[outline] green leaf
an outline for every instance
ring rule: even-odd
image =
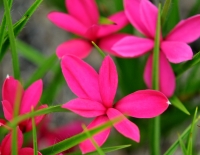
[[[194,128],[196,117],[197,119],[198,106],[195,111],[195,112],[191,126],[190,133],[188,138],[187,153],[190,155],[192,155],[193,141]]]
[[[165,0],[165,1],[161,14],[161,25],[165,25],[164,24],[169,13],[170,6],[171,4],[171,0]]]
[[[165,155],[173,155],[177,148],[178,148],[179,144],[179,140],[176,140],[164,154]],[[180,136],[180,138],[184,140],[189,134],[191,129],[191,126],[193,125],[189,125]],[[194,122],[194,124],[196,124],[200,118],[199,116]]]
[[[84,133],[86,132],[82,132],[82,133],[76,135],[70,138],[64,140],[47,148],[40,151],[43,155],[54,155],[64,151],[74,146],[75,146],[81,142],[87,139],[88,138],[86,134]],[[117,122],[121,121],[122,118],[121,117],[117,117],[113,119],[112,118],[112,122],[110,121],[109,121],[98,126],[94,128],[89,130],[89,131],[91,135],[92,136],[93,136],[98,133],[106,129],[110,128],[113,124],[113,123],[117,123]]]
[[[26,88],[32,83],[37,80],[43,77],[52,67],[52,65],[56,65],[57,57],[55,54],[54,52],[54,54],[50,56],[50,57],[45,60],[43,60],[43,62],[41,66],[37,69],[33,75],[34,76],[31,76],[29,80],[26,82],[25,87]]]
[[[198,52],[198,53],[194,55],[193,59],[188,61],[175,66],[174,70],[176,75],[176,79],[177,78],[183,73],[193,66],[199,63],[200,61],[200,52]]]
[[[173,96],[169,99],[173,106],[177,107],[177,108],[183,112],[188,115],[190,115],[189,111],[187,110],[183,104],[176,96]]]
[[[113,152],[118,150],[126,148],[132,146],[130,145],[120,145],[120,146],[106,147],[101,149],[106,153]],[[70,153],[67,155],[82,155],[82,152],[72,152],[74,153]],[[97,151],[93,151],[95,152],[91,152],[84,155],[96,155],[97,153]]]
[[[182,139],[181,138],[179,134],[178,135],[179,143],[182,151],[183,153],[183,155],[188,155],[187,152],[187,151]]]
[[[19,34],[26,24],[35,11],[39,6],[43,0],[36,0],[32,5],[25,13],[22,17],[23,20],[24,18],[26,19],[22,21],[24,22],[22,22],[15,27],[14,28],[14,33],[15,37]],[[6,52],[7,49],[10,43],[8,37],[4,42],[2,48],[2,50],[0,54],[0,61],[1,61]]]
[[[46,59],[44,55],[40,52],[33,48],[29,45],[23,42],[24,41],[16,40],[17,49],[18,53],[19,53],[25,58],[31,62],[38,66],[41,66],[42,65],[44,60]]]
[[[170,9],[169,10],[168,15],[166,20],[165,18],[165,21],[169,21],[170,22],[165,22],[163,26],[162,27],[163,37],[167,35],[174,27],[180,20],[179,9],[179,0],[173,0],[173,2]]]

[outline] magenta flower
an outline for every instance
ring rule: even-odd
[[[62,107],[70,110],[84,117],[95,117],[95,119],[89,124],[88,129],[92,128],[114,118],[115,117],[121,115],[123,119],[120,123],[114,125],[117,131],[118,131],[123,135],[139,143],[140,137],[139,130],[137,126],[126,118],[123,114],[134,117],[139,118],[151,118],[159,115],[164,112],[167,108],[169,104],[168,99],[161,93],[157,91],[151,90],[141,90],[131,94],[123,98],[115,104],[113,104],[117,88],[118,82],[118,77],[116,67],[112,59],[108,55],[104,60],[101,67],[98,75],[93,68],[83,61],[74,56],[65,55],[62,59],[61,64],[62,71],[68,85],[73,92],[79,97],[72,100],[63,105]],[[110,128],[93,137],[100,147],[106,140],[110,132]],[[95,150],[95,149],[89,140],[86,140],[79,145],[83,153],[89,152]]]
[[[173,63],[179,63],[188,60],[192,59],[193,53],[190,47],[187,43],[189,43],[197,39],[200,35],[200,27],[199,29],[200,21],[200,15],[196,15],[180,22],[175,26],[171,32],[163,38],[161,34],[160,45],[160,62],[159,68],[160,88],[159,90],[169,97],[173,95],[175,88],[175,76],[171,67],[169,61]],[[126,12],[127,17],[133,26],[147,38],[141,38],[134,36],[125,37],[114,45],[112,49],[117,53],[123,57],[136,57],[140,56],[153,49],[156,29],[156,23],[158,14],[158,10],[152,3],[147,0],[124,0],[125,14]],[[151,81],[152,73],[152,52],[149,57],[145,68],[144,77],[146,83],[149,88],[151,88],[152,80]]]
[[[75,34],[82,37],[78,39],[73,39],[65,42],[58,46],[56,50],[56,53],[59,58],[66,54],[71,54],[75,55],[80,58],[84,58],[88,56],[92,49],[91,41],[95,41],[102,49],[106,51],[116,55],[114,51],[111,50],[112,45],[120,38],[125,36],[125,34],[116,34],[110,35],[119,30],[129,23],[123,11],[117,13],[109,17],[110,20],[113,21],[113,24],[100,24],[99,22],[100,18],[97,6],[94,0],[65,0],[67,11],[68,9],[68,14],[60,12],[53,12],[48,15],[48,19],[56,25],[61,28],[65,30]]]
[[[17,137],[18,153],[20,155],[34,155],[34,151],[33,149],[28,147],[24,148],[22,148],[23,140],[23,136],[22,132],[19,128],[18,126],[17,129]],[[5,136],[5,137],[2,141],[0,148],[0,154],[3,155],[11,155],[11,149],[12,151],[11,144],[11,133],[9,133],[9,134]],[[38,155],[42,155],[39,151],[38,154]]]
[[[15,104],[17,99],[19,99],[20,103],[19,108],[19,115],[22,115],[31,112],[31,107],[32,107],[36,108],[36,107],[39,102],[42,92],[42,80],[39,80],[35,82],[26,90],[24,90],[20,82],[12,77],[10,76],[8,76],[4,82],[2,92],[2,97],[3,101],[2,102],[4,115],[6,119],[6,120],[10,121],[13,119]],[[20,123],[19,126],[21,130],[21,131],[26,132],[24,131],[29,131],[32,129],[32,125],[31,118]],[[43,115],[35,117],[35,123],[37,124],[42,120],[45,115]],[[47,108],[47,105],[42,105],[37,108],[37,109]]]

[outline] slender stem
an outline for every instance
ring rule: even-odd
[[[32,119],[32,129],[33,141],[34,155],[38,155],[38,151],[36,150],[38,150],[37,143],[37,133],[36,129],[35,120],[33,116]],[[31,111],[34,112],[34,107],[31,107]]]
[[[4,4],[4,6],[6,17],[6,22],[8,27],[8,31],[10,42],[11,48],[12,62],[14,74],[15,79],[20,79],[20,74],[19,63],[16,49],[16,45],[15,38],[13,30],[12,22],[11,18],[10,11],[7,0],[3,0]]]
[[[160,40],[161,22],[160,9],[161,11],[161,4],[159,4],[158,19],[157,18],[156,34],[154,47],[153,56],[153,66],[152,83],[152,88],[155,90],[159,90],[159,56]],[[151,154],[154,155],[159,155],[160,153],[160,118],[159,116],[153,119],[153,128],[152,141]]]
[[[93,40],[92,43],[100,54],[104,59],[106,55],[105,54],[96,44]]]

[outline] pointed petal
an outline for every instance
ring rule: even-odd
[[[40,99],[42,93],[43,85],[42,80],[39,80],[35,82],[30,86],[29,86],[27,90],[25,90],[22,100],[20,110],[20,114],[24,114],[31,111],[31,107],[36,107],[36,106],[38,103]]]
[[[20,89],[22,95],[24,90],[20,82],[19,81],[14,79],[13,77],[9,76],[9,78],[8,76],[4,82],[2,92],[2,96],[3,100],[7,100],[11,105],[13,108],[14,106],[14,104],[16,99],[17,91],[19,92]]]
[[[129,36],[129,34],[125,34],[119,33],[118,34],[114,34],[104,37],[99,40],[98,45],[101,49],[115,56],[118,56],[119,58],[120,55],[116,53],[116,52],[112,50],[113,45],[123,38],[127,36]]]
[[[111,128],[107,129],[94,136],[93,137],[95,141],[96,141],[99,146],[102,146],[104,142],[105,142],[108,137],[110,133],[110,129]],[[80,144],[79,146],[83,154],[96,150],[95,148],[89,139],[87,140],[86,140],[81,143]],[[91,122],[87,128],[90,129],[91,129],[98,126],[99,125],[100,125],[107,122],[108,121],[109,121],[107,116],[100,116],[98,117],[97,117]]]
[[[99,19],[99,15],[98,8],[94,0],[76,0],[70,1],[72,0],[66,0],[66,7],[70,15],[72,15],[74,17],[86,26],[90,26],[94,24],[97,24]]]
[[[112,48],[116,53],[123,57],[136,57],[140,56],[144,54],[153,48],[154,44],[154,41],[149,39],[136,37],[137,36],[127,36],[118,41]]]
[[[166,56],[169,61],[173,63],[179,63],[184,61],[191,60],[193,56],[193,53],[191,48],[190,47],[190,46],[183,42],[169,41],[164,41],[161,43],[161,47],[163,54],[164,52]]]
[[[165,95],[159,92],[160,91],[150,90],[140,90],[126,96],[119,101],[118,101],[115,108],[124,114],[134,117],[139,118],[150,118],[155,117],[161,114],[168,108],[169,102]]]
[[[155,37],[156,27],[158,12],[158,10],[155,5],[154,5],[148,0],[141,0],[140,9],[140,15],[142,16],[140,16],[143,23],[146,28],[146,29],[148,32],[147,37],[153,38]]]
[[[68,85],[74,94],[76,94],[79,98],[90,99],[101,102],[101,96],[100,98],[98,79],[98,75],[94,69],[89,65],[82,60],[81,60],[74,56],[66,55],[62,58],[61,65],[62,71],[66,81]]]
[[[24,127],[21,127],[25,129],[23,130],[27,132],[32,130],[32,119],[29,119],[25,121],[20,124],[21,126],[19,127],[23,126]],[[34,117],[36,127],[40,122],[41,122],[46,115],[44,114],[45,115],[41,115]],[[36,109],[38,110],[43,109],[48,107],[49,106],[45,104],[43,105],[42,105],[38,108]]]
[[[12,105],[10,104],[11,103],[6,100],[3,100],[2,103],[3,108],[4,116],[6,119],[7,120],[11,120],[13,117],[14,111]]]
[[[67,14],[59,12],[52,12],[47,15],[49,16],[47,16],[50,21],[60,28],[61,28],[72,33],[74,33],[81,36],[85,36],[84,35],[87,30],[87,27],[86,27],[79,21],[73,17]]]
[[[81,116],[86,117],[94,117],[98,116],[103,115],[106,113],[106,108],[101,104],[103,103],[98,103],[100,102],[85,99],[81,99],[77,98],[79,99],[74,99],[66,103],[61,107],[64,108],[68,109]]]
[[[92,49],[92,45],[88,42],[82,39],[73,39],[68,41],[67,41],[59,45],[56,50],[56,55],[57,53],[58,58],[62,58],[65,54],[70,55],[74,55],[82,59],[83,58],[87,57],[91,51]]]
[[[11,155],[11,138],[12,140],[11,131],[9,134],[5,136],[6,137],[2,140],[1,147],[1,151],[0,153],[3,155]],[[23,141],[23,135],[20,129],[19,128],[18,126],[17,129],[17,139],[18,137],[17,142],[18,150],[22,147]]]
[[[113,60],[108,56],[106,56],[102,63],[99,73],[99,82],[100,92],[102,100],[102,104],[103,103],[105,107],[109,108],[113,106],[112,105],[116,92],[118,83],[118,76],[117,72],[116,67]]]
[[[19,155],[34,155],[34,151],[33,148],[23,148],[19,150]],[[39,151],[38,154],[38,155],[42,155]]]
[[[124,3],[125,13],[127,17],[133,26],[139,31],[143,34],[147,36],[149,35],[147,30],[145,26],[140,17],[140,8],[141,10],[140,6],[141,0],[124,0]]]
[[[115,129],[119,132],[126,137],[131,139],[137,142],[141,141],[140,140],[140,132],[137,126],[126,118],[123,114],[116,109],[112,108],[109,108],[107,112],[108,117],[110,120],[116,117],[120,117],[120,116],[124,119],[118,123],[114,124]]]
[[[115,23],[116,24],[110,25],[101,25],[100,30],[98,32],[98,37],[103,37],[107,35],[109,35],[121,29],[128,24],[128,20],[124,12],[125,11],[123,11],[116,13],[109,17],[109,19]]]
[[[199,27],[200,23],[200,15],[197,15],[193,16],[185,20],[183,20],[177,24],[171,32],[167,35],[166,40],[169,41],[180,41],[184,42],[189,43],[194,41],[200,37],[200,31]]]
[[[160,53],[159,64],[159,85],[160,89],[158,89],[168,97],[171,97],[173,94],[175,90],[175,76],[171,67],[168,61],[165,56],[161,51]],[[144,75],[144,79],[146,84],[149,88],[153,88],[151,87],[152,79],[152,55],[150,55],[146,64]]]

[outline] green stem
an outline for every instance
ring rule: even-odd
[[[105,54],[96,44],[93,40],[92,43],[100,54],[104,59],[106,55]]]
[[[8,31],[10,42],[11,48],[12,62],[14,74],[15,79],[20,79],[20,73],[19,64],[16,48],[15,36],[14,35],[12,23],[10,12],[10,11],[7,0],[3,0],[4,4],[5,11],[6,17],[6,22],[8,27]]]
[[[155,90],[159,90],[159,54],[160,40],[161,22],[160,9],[161,11],[161,4],[159,4],[158,19],[157,18],[156,34],[154,47],[153,56],[153,66],[152,83],[152,88]],[[159,155],[160,153],[160,118],[159,116],[153,119],[153,128],[152,141],[151,154],[154,155]]]
[[[36,150],[38,150],[37,143],[37,133],[36,129],[35,120],[33,116],[32,119],[32,129],[33,141],[34,155],[38,155],[38,151]],[[31,107],[32,112],[34,112],[34,107]]]

